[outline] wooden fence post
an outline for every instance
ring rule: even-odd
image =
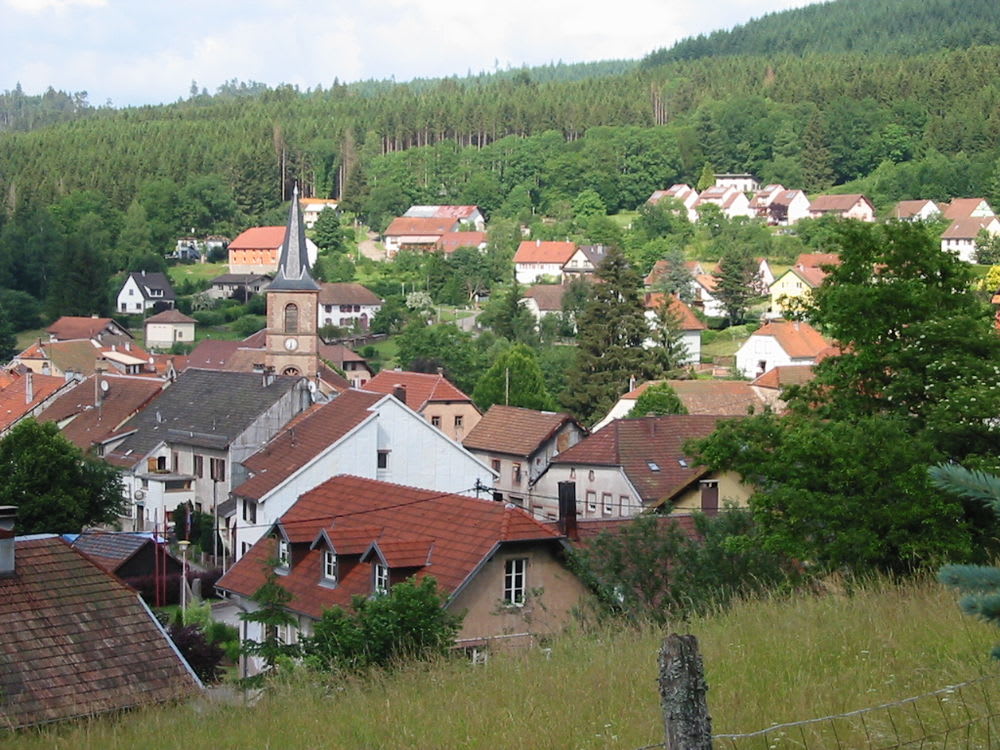
[[[665,733],[665,749],[670,750],[712,750],[711,720],[708,711],[706,696],[708,687],[704,676],[702,660],[698,650],[697,639],[692,635],[669,634],[664,640],[659,659],[659,686]]]

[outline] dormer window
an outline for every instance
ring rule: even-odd
[[[278,566],[284,568],[288,568],[290,560],[289,545],[287,540],[279,537],[278,542],[277,556]]]
[[[373,590],[376,595],[380,595],[387,594],[389,589],[389,572],[388,567],[376,561],[373,567]]]
[[[338,574],[337,560],[334,552],[327,550],[323,552],[322,560],[323,566],[322,574],[324,582],[333,584],[337,584]]]

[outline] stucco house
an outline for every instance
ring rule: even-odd
[[[392,395],[415,411],[431,424],[453,440],[460,442],[478,422],[482,415],[470,398],[442,375],[395,370],[383,370],[374,376],[365,386],[368,391]]]
[[[230,274],[272,275],[277,271],[286,232],[286,226],[266,226],[247,229],[236,237],[228,246],[228,262]],[[305,238],[305,244],[310,266],[314,266],[318,255],[318,248],[311,239]]]
[[[814,365],[825,356],[835,352],[836,348],[808,323],[798,321],[772,320],[750,335],[736,352],[736,369],[744,377],[753,380],[776,366],[799,365]]]
[[[717,281],[714,275],[702,273],[693,275],[691,283],[692,297],[691,307],[700,310],[705,316],[721,318],[726,316],[726,312],[722,303],[715,295]]]
[[[547,469],[552,458],[576,444],[588,431],[567,413],[545,412],[494,404],[463,440],[464,447],[490,467],[495,475],[492,485],[494,500],[512,503],[529,508],[536,481]]]
[[[861,194],[847,194],[843,195],[818,195],[810,204],[810,216],[815,219],[827,215],[831,215],[847,219],[853,219],[865,222],[874,222],[876,218],[874,205],[867,197]]]
[[[788,270],[773,281],[768,288],[770,303],[765,318],[781,318],[798,309],[807,301],[813,290],[819,287],[828,274],[831,266],[840,265],[840,256],[835,253],[803,253],[798,256],[795,263]]]
[[[557,634],[572,621],[572,612],[586,594],[585,586],[565,566],[566,537],[512,505],[344,475],[332,478],[302,496],[218,583],[217,588],[250,612],[259,606],[250,597],[264,583],[270,561],[281,585],[293,595],[285,607],[296,622],[278,632],[284,643],[294,643],[313,632],[313,625],[330,607],[350,608],[353,596],[381,596],[403,581],[433,576],[445,598],[445,610],[465,614],[454,646],[468,651],[533,644],[537,638]],[[260,624],[245,621],[241,627],[241,639],[261,640]],[[243,664],[243,674],[257,672],[262,665],[252,660]]]
[[[543,317],[562,313],[563,298],[565,293],[566,287],[560,284],[538,284],[525,289],[521,304],[531,312],[536,321],[540,322]]]
[[[313,229],[321,213],[325,210],[337,211],[340,202],[334,199],[312,198],[300,198],[299,201],[301,206],[303,222],[307,229]]]
[[[890,218],[902,221],[928,221],[940,218],[942,214],[942,208],[933,200],[923,199],[899,201],[890,213]]]
[[[666,302],[669,306],[670,312],[677,320],[682,342],[688,352],[682,363],[686,365],[697,365],[701,359],[701,333],[708,328],[692,311],[687,305],[674,295],[665,295],[659,292],[646,292],[644,296],[645,317],[652,336],[643,342],[644,348],[651,348],[656,345],[653,338],[658,328],[657,320],[659,308]]]
[[[580,277],[590,278],[600,266],[607,254],[609,248],[604,245],[580,245],[562,267],[562,276],[564,280]]]
[[[356,328],[362,331],[368,331],[372,320],[381,309],[384,301],[376,294],[360,284],[351,282],[321,283],[317,309],[318,315],[317,326],[321,328],[325,326],[335,326],[345,328]]]
[[[175,309],[169,309],[152,316],[144,320],[145,338],[145,345],[150,348],[167,349],[171,348],[175,343],[194,342],[197,321]]]
[[[537,493],[530,509],[538,518],[558,519],[558,506],[552,498],[557,497],[559,482],[576,482],[578,513],[581,519],[632,517],[652,508],[662,512],[702,510],[710,514],[718,511],[726,500],[745,505],[750,493],[735,474],[715,474],[696,464],[682,449],[688,439],[704,437],[713,432],[719,420],[727,418],[717,415],[670,415],[615,420],[553,459],[548,470],[537,482]]]
[[[770,184],[757,191],[749,203],[756,217],[773,226],[786,226],[793,225],[801,219],[809,217],[810,201],[802,190],[786,190],[781,184]]]
[[[410,250],[424,252],[434,251],[443,236],[459,230],[460,222],[457,218],[449,216],[428,216],[416,217],[405,216],[394,218],[383,234],[383,240],[387,257],[392,259],[400,250]]]
[[[413,205],[404,214],[404,218],[425,218],[450,219],[458,222],[458,230],[485,231],[485,218],[477,206],[473,205]]]
[[[230,524],[236,560],[262,537],[265,531],[285,514],[301,495],[337,475],[345,473],[440,492],[468,493],[477,486],[490,487],[494,475],[483,461],[430,425],[412,410],[390,395],[351,389],[322,404],[316,404],[290,423],[243,463],[249,477],[232,490],[234,516]]]
[[[725,188],[731,187],[741,192],[747,193],[751,193],[760,189],[760,181],[754,175],[747,173],[715,173],[715,186]]]
[[[957,256],[960,260],[971,263],[976,262],[977,247],[976,242],[981,232],[985,232],[989,236],[995,236],[1000,234],[1000,220],[995,216],[955,219],[941,235],[941,251],[949,252]]]
[[[554,241],[528,240],[520,243],[514,257],[516,281],[521,284],[534,284],[544,278],[559,280],[563,279],[564,266],[578,252],[576,243],[568,241]]]
[[[141,314],[156,307],[163,308],[172,308],[175,303],[175,293],[166,275],[162,273],[141,271],[129,273],[122,287],[117,295],[116,308],[117,312],[132,314]]]
[[[731,219],[738,217],[752,218],[756,213],[750,206],[750,202],[745,193],[733,186],[717,185],[706,189],[701,193],[694,205],[694,210],[696,214],[700,207],[710,204],[714,204],[720,208],[724,216]]]

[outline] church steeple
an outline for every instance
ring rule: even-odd
[[[318,290],[319,286],[311,276],[305,234],[305,227],[298,199],[298,188],[296,183],[293,193],[287,225],[276,275],[267,291],[298,290]]]

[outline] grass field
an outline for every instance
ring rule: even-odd
[[[631,630],[621,626],[565,635],[550,644],[551,648],[495,656],[479,667],[460,660],[405,669],[393,675],[366,678],[318,678],[300,671],[275,685],[254,707],[196,704],[143,710],[116,720],[102,719],[0,739],[5,748],[142,749],[295,748],[636,748],[663,740],[656,681],[657,654],[663,633],[650,629]],[[952,595],[930,580],[893,585],[885,582],[867,585],[852,593],[808,594],[743,603],[720,615],[696,619],[681,628],[698,636],[706,668],[714,733],[753,731],[774,724],[859,709],[913,696],[997,671],[988,654],[997,630],[960,614]],[[918,731],[935,721],[934,715],[914,709],[893,718],[899,732]],[[738,747],[799,747],[796,737],[778,737]],[[840,747],[862,747],[854,729],[839,727]],[[832,734],[814,741],[809,747],[838,747]],[[987,682],[985,697],[1000,701],[1000,688]],[[952,737],[951,746],[975,746]],[[939,712],[950,711],[946,695]]]
[[[176,284],[183,280],[188,279],[198,281],[202,281],[209,280],[223,274],[228,273],[228,263],[194,263],[192,264],[180,264],[172,266],[168,268],[168,275],[172,283]]]

